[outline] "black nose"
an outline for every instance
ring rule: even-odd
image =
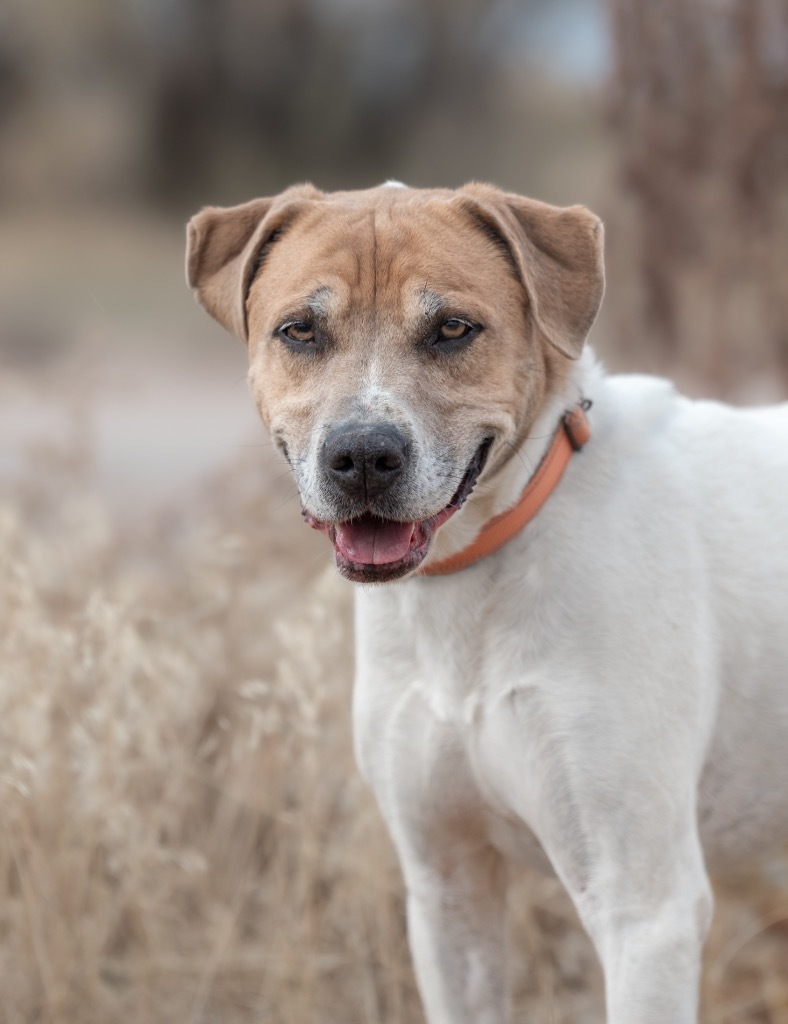
[[[323,451],[324,469],[328,476],[349,497],[370,499],[379,495],[390,487],[402,474],[407,462],[409,445],[405,437],[393,426],[386,424],[367,425],[359,423],[344,424],[331,432],[324,442]]]

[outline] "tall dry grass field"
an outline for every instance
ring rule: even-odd
[[[290,483],[259,432],[260,447],[228,450],[227,463],[202,484],[173,490],[166,510],[138,512],[101,498],[83,423],[92,398],[120,403],[122,388],[111,377],[87,388],[85,362],[26,372],[26,385],[48,411],[67,405],[74,430],[48,446],[26,447],[0,481],[0,1024],[411,1024],[422,1019],[407,950],[401,878],[383,824],[353,765],[349,712],[352,673],[351,588],[336,577],[321,539],[303,527]],[[785,1024],[788,1020],[788,861],[779,856],[718,890],[718,912],[708,951],[704,998],[705,1024]],[[512,870],[511,961],[518,1021],[602,1022],[601,975],[592,950],[557,882]],[[143,374],[159,376],[155,344],[139,356]],[[114,344],[119,328],[107,319],[100,329]],[[194,427],[209,414],[196,401],[191,411]],[[170,402],[187,387],[185,378],[171,382]],[[6,373],[2,402],[12,401]]]

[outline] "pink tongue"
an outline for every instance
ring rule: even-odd
[[[361,564],[385,564],[398,561],[404,557],[409,551],[415,527],[414,523],[401,523],[377,518],[370,515],[366,515],[359,520],[337,524],[335,531],[335,542],[337,550],[350,561]]]

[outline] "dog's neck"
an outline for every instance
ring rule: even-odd
[[[506,464],[489,479],[480,482],[460,513],[447,522],[435,537],[427,564],[443,560],[462,550],[472,543],[486,523],[515,504],[539,465],[553,438],[564,413],[586,397],[601,373],[592,351],[587,348],[580,360],[572,365],[568,374],[555,382],[534,419],[523,441]]]

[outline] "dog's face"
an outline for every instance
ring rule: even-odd
[[[332,539],[341,573],[356,581],[390,581],[415,570],[427,554],[432,535],[459,509],[481,474],[494,474],[515,452],[539,408],[553,376],[579,354],[602,297],[601,223],[584,208],[559,209],[477,185],[451,192],[387,186],[367,191],[325,194],[306,186],[235,208],[204,210],[189,223],[188,277],[207,311],[248,343],[252,391],[264,421],[293,470],[307,521]]]

